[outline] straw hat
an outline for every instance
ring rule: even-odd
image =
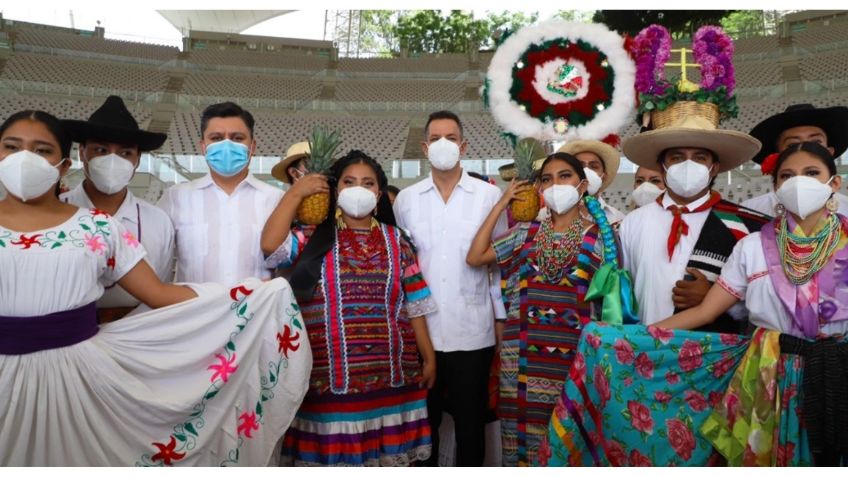
[[[310,147],[308,142],[304,141],[304,142],[295,143],[289,147],[284,158],[272,168],[271,172],[272,176],[282,182],[290,184],[291,183],[286,172],[290,165],[297,160],[308,157],[310,153]]]
[[[752,159],[762,147],[760,141],[750,135],[735,131],[718,129],[712,121],[700,116],[688,115],[679,118],[666,127],[641,133],[624,141],[623,146],[624,155],[631,161],[638,165],[651,169],[657,169],[657,160],[661,152],[671,148],[700,148],[709,150],[718,156],[720,173],[731,170]]]

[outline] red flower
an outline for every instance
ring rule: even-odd
[[[614,466],[619,467],[627,465],[627,455],[621,445],[616,440],[607,440],[605,449],[607,457],[611,465]]]
[[[655,339],[659,341],[664,344],[669,343],[670,339],[674,337],[674,330],[665,329],[660,327],[648,326],[647,329],[648,333]]]
[[[663,404],[667,403],[671,400],[672,396],[668,393],[666,392],[656,391],[654,397],[654,399],[658,402]]]
[[[671,371],[668,371],[665,376],[667,382],[671,385],[677,384],[680,380],[679,375]]]
[[[22,246],[24,250],[30,249],[34,245],[40,245],[37,239],[43,235],[41,234],[36,234],[30,237],[23,234],[21,234],[18,241],[11,241],[11,244],[18,245]]]
[[[237,430],[238,434],[243,434],[247,438],[252,438],[251,432],[259,429],[259,424],[256,419],[256,415],[254,411],[249,414],[245,411],[239,418],[242,422],[238,425]]]
[[[684,399],[689,405],[692,410],[696,412],[701,412],[707,409],[709,405],[707,401],[704,397],[702,393],[695,391],[691,390],[687,390],[684,395]]]
[[[617,360],[620,364],[627,365],[632,364],[634,360],[634,353],[632,348],[629,342],[624,339],[619,339],[614,343],[613,347],[615,351]]]
[[[628,410],[631,416],[631,425],[638,431],[649,434],[652,434],[653,426],[653,421],[650,410],[642,404],[632,400],[627,403]]]
[[[582,353],[577,353],[572,363],[571,369],[569,370],[569,374],[572,380],[575,381],[580,382],[584,381],[585,374],[586,370],[586,366],[585,359]]]
[[[741,339],[739,335],[726,333],[720,333],[719,336],[721,343],[727,345],[734,345],[740,343]]]
[[[732,357],[727,355],[715,364],[713,370],[713,377],[719,378],[723,376],[729,372],[733,368],[734,364]]]
[[[93,217],[100,215],[107,217],[110,215],[106,212],[97,208],[92,208],[91,207],[90,212]]]
[[[773,153],[766,156],[763,160],[761,164],[761,170],[763,175],[771,175],[774,171],[778,157],[779,157],[779,153]]]
[[[632,382],[632,377],[628,377],[624,379],[624,382],[625,386],[631,386],[633,381]]]
[[[590,333],[585,336],[586,340],[590,346],[595,349],[598,349],[601,343],[601,341],[599,337],[593,334]]]
[[[666,420],[666,424],[668,435],[668,440],[677,455],[681,457],[684,461],[688,461],[692,457],[692,453],[695,448],[695,441],[693,433],[683,421],[675,418]]]
[[[291,334],[292,330],[288,325],[284,325],[284,334],[277,333],[278,345],[278,352],[283,353],[286,358],[288,358],[288,351],[298,351],[300,344],[294,342],[299,339],[299,332],[297,332],[293,335]]]
[[[629,465],[632,467],[651,467],[652,463],[649,458],[642,454],[638,450],[634,449],[630,452],[629,459]]]
[[[171,466],[173,461],[180,460],[185,457],[185,453],[181,453],[175,452],[176,442],[175,437],[171,434],[169,443],[167,445],[155,442],[151,444],[160,450],[150,458],[155,462],[161,460],[166,465]]]
[[[236,355],[235,352],[229,360],[223,354],[216,354],[216,358],[219,360],[219,364],[210,365],[207,369],[210,370],[215,370],[215,372],[210,379],[211,383],[220,377],[225,384],[228,380],[229,376],[238,370],[238,366],[232,366],[236,359]]]
[[[114,269],[116,262],[115,256],[114,255],[107,259],[106,265],[111,269]]]
[[[686,340],[679,352],[678,357],[678,362],[681,369],[685,372],[690,372],[700,367],[703,361],[702,357],[703,351],[701,347],[696,341]]]
[[[776,466],[787,466],[791,465],[794,455],[795,447],[794,443],[790,442],[784,445],[777,445],[777,453]]]
[[[708,400],[710,405],[710,407],[715,407],[720,403],[723,396],[723,394],[719,392],[715,391],[711,391],[708,396]]]
[[[252,290],[248,289],[245,286],[241,285],[231,289],[230,292],[231,299],[234,301],[239,301],[238,295],[239,291],[243,296],[248,296],[252,294]]]
[[[741,402],[737,394],[733,393],[728,393],[724,398],[724,405],[726,409],[726,413],[729,426],[732,428],[738,415],[741,406]]]
[[[642,376],[646,378],[652,378],[654,370],[654,365],[652,361],[648,357],[646,353],[640,353],[637,357],[635,362],[636,372]]]
[[[595,366],[594,371],[594,385],[600,397],[600,404],[602,408],[606,403],[611,397],[610,389],[608,380],[603,370],[600,366]]]
[[[797,384],[790,384],[786,389],[782,396],[781,408],[785,409],[789,409],[790,400],[794,398],[798,394],[797,389]]]

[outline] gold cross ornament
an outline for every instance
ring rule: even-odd
[[[687,54],[693,51],[683,47],[682,48],[669,50],[674,53],[680,53],[680,63],[673,63],[667,62],[664,66],[680,66],[681,70],[681,80],[684,84],[688,81],[687,78],[686,67],[699,67],[702,65],[695,63],[687,63]]]

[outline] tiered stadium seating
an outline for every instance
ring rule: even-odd
[[[55,97],[23,95],[2,95],[0,99],[0,118],[5,118],[18,111],[35,109],[45,111],[61,119],[73,119],[82,120],[86,119],[98,108],[102,105],[102,100],[86,100]],[[151,111],[146,105],[126,102],[128,108],[141,127],[145,127],[152,115]]]
[[[734,61],[736,77],[736,82],[738,87],[750,87],[774,85],[779,84],[783,82],[779,65],[774,61],[751,62],[741,61]]]
[[[512,152],[508,141],[500,135],[502,130],[492,118],[490,114],[467,114],[461,116],[464,131],[464,135],[469,145],[465,157],[470,159],[512,158]]]
[[[20,29],[15,45],[29,45],[68,50],[73,50],[91,52],[119,56],[142,58],[165,61],[175,58],[179,52],[178,48],[173,47],[99,38],[66,32],[37,29]]]
[[[407,73],[411,74],[420,73],[430,74],[435,73],[457,74],[467,71],[468,65],[467,55],[462,54],[431,56],[419,58],[371,58],[367,59],[355,58],[343,58],[339,60],[338,69],[340,73]]]
[[[336,87],[336,99],[340,101],[363,102],[433,102],[440,103],[461,101],[464,91],[464,84],[456,81],[442,81],[432,80],[428,81],[416,80],[411,81],[393,80],[351,80],[339,81]]]
[[[279,69],[286,70],[303,70],[318,71],[326,69],[328,58],[313,54],[296,54],[276,52],[261,52],[246,50],[242,51],[230,50],[191,50],[188,61],[192,63],[206,65],[224,65]]]
[[[809,80],[817,80],[848,79],[848,51],[844,51],[825,52],[817,53],[814,55],[802,57],[799,64],[802,78]]]
[[[181,93],[193,95],[240,98],[267,98],[283,100],[307,101],[317,98],[321,89],[321,82],[315,80],[273,75],[263,75],[247,73],[214,73],[206,71],[196,71],[189,74],[186,78]]]
[[[153,67],[121,63],[72,58],[62,56],[15,52],[7,61],[0,78],[14,80],[22,80],[56,84],[109,89],[121,91],[142,91],[146,92],[163,91],[167,82],[168,74]]]
[[[796,32],[792,33],[792,39],[794,45],[810,49],[821,48],[830,44],[843,44],[848,42],[848,22],[841,22],[833,25],[825,26],[819,25],[800,32]]]
[[[768,36],[758,36],[747,38],[739,39],[734,42],[734,50],[736,55],[745,55],[763,53],[776,53],[779,49],[778,37],[773,35]]]

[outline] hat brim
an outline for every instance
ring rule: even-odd
[[[815,126],[820,128],[827,134],[828,146],[835,148],[834,157],[840,157],[848,148],[848,107],[837,106],[829,108],[803,109],[785,112],[769,117],[758,124],[751,130],[750,135],[761,141],[763,145],[762,149],[752,160],[760,165],[768,154],[777,152],[777,142],[780,134],[790,128],[802,126]]]
[[[710,150],[719,157],[719,173],[734,169],[743,164],[755,156],[760,149],[761,145],[757,139],[744,133],[727,130],[710,130],[686,128],[665,128],[641,133],[626,140],[623,144],[624,155],[631,161],[640,166],[652,169],[657,169],[657,161],[660,153],[671,148],[700,148]]]
[[[71,140],[78,143],[83,143],[89,140],[101,140],[126,145],[135,145],[143,152],[155,150],[161,147],[167,139],[167,134],[146,131],[139,129],[135,130],[92,123],[87,121],[71,120],[63,120],[61,124]]]
[[[280,162],[272,167],[271,174],[273,177],[282,182],[287,184],[291,184],[291,183],[286,172],[287,168],[294,162],[300,159],[308,157],[308,154],[294,154],[296,155],[289,156],[280,161]]]
[[[605,143],[599,141],[583,140],[580,140],[567,143],[560,148],[557,152],[565,152],[569,154],[574,155],[584,152],[591,152],[598,156],[604,163],[605,177],[599,190],[601,192],[611,185],[615,178],[619,169],[620,163],[620,153],[613,147]]]

